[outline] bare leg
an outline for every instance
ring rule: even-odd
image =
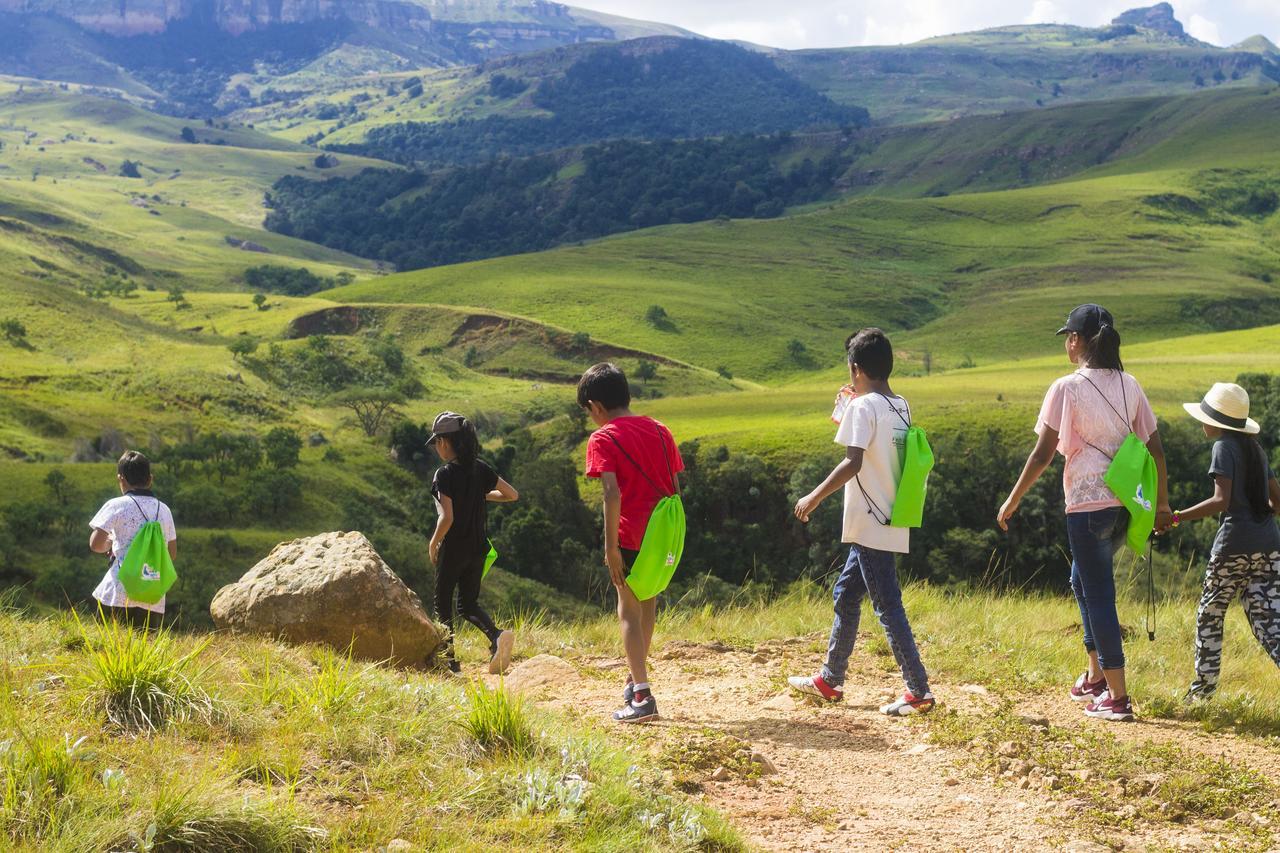
[[[620,623],[622,644],[634,683],[647,683],[648,679],[646,660],[647,645],[644,624],[644,604],[638,600],[628,585],[624,584],[616,588],[618,596],[618,615]]]
[[[1093,684],[1103,677],[1103,672],[1100,666],[1097,652],[1093,650],[1087,651],[1088,657],[1088,669],[1087,680]]]
[[[1103,674],[1106,679],[1111,698],[1116,699],[1122,699],[1127,698],[1127,688],[1124,668],[1103,670]]]
[[[644,612],[642,613],[644,636],[644,652],[646,659],[650,656],[652,643],[656,622],[656,614],[657,596],[640,603]]]

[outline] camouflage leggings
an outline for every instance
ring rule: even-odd
[[[1229,603],[1238,596],[1242,597],[1245,614],[1256,638],[1273,660],[1280,666],[1280,552],[1242,555],[1216,556],[1210,559],[1206,573],[1203,592],[1197,612],[1197,630],[1195,650],[1196,680],[1191,689],[1211,694],[1219,681],[1225,617]]]

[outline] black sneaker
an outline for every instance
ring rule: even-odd
[[[623,708],[613,713],[614,721],[620,723],[645,723],[658,719],[656,700],[650,695],[640,703],[633,700],[627,702]]]
[[[461,670],[460,663],[455,659],[451,659],[448,663],[448,671],[455,675],[461,675]]]
[[[1201,702],[1206,702],[1213,698],[1216,691],[1216,685],[1196,681],[1188,690],[1183,698],[1183,702],[1188,705],[1192,705]]]

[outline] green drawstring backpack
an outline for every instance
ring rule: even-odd
[[[499,555],[490,539],[487,543],[489,546],[489,550],[486,556],[482,573],[482,580],[486,577],[496,561]]]
[[[648,600],[663,592],[669,584],[681,560],[686,534],[686,518],[679,490],[679,484],[666,451],[661,431],[657,432],[675,492],[668,496],[645,472],[626,451],[612,434],[608,436],[628,461],[634,466],[660,497],[648,521],[640,550],[627,578],[627,583],[639,600]]]
[[[162,526],[159,522],[159,501],[155,519],[148,520],[139,503],[130,495],[145,521],[133,538],[119,568],[118,577],[129,599],[151,605],[158,603],[173,585],[178,577],[170,555]]]
[[[863,488],[858,479],[858,485],[874,516],[882,525],[909,528],[922,526],[923,513],[927,490],[927,479],[936,462],[924,429],[911,424],[909,407],[905,416],[893,404],[886,395],[880,394],[889,404],[890,409],[902,419],[907,428],[904,444],[900,477],[891,514],[886,515]]]
[[[1147,544],[1155,525],[1158,493],[1158,473],[1154,459],[1143,441],[1134,433],[1127,417],[1119,412],[1088,375],[1080,373],[1098,392],[1130,431],[1114,456],[1091,444],[1094,448],[1110,459],[1111,463],[1104,475],[1104,482],[1129,513],[1130,522],[1127,534],[1127,543],[1136,554]],[[1126,413],[1127,400],[1122,372],[1121,387]]]

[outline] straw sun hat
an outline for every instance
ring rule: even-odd
[[[1239,385],[1232,383],[1215,383],[1200,403],[1187,403],[1182,405],[1191,417],[1205,424],[1223,429],[1236,431],[1251,435],[1259,433],[1260,427],[1258,423],[1248,417],[1250,404],[1248,392]]]

